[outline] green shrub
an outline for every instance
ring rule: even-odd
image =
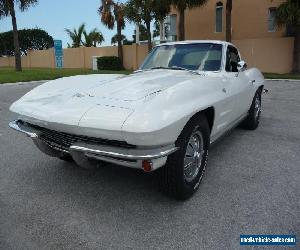
[[[98,70],[122,70],[123,68],[122,62],[121,61],[119,57],[111,56],[103,56],[105,57],[101,57],[97,58],[97,62]]]

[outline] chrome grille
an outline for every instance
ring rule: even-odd
[[[49,146],[54,147],[63,151],[69,151],[70,146],[75,143],[82,142],[93,144],[105,145],[110,146],[126,148],[136,148],[136,146],[132,145],[129,144],[124,141],[107,140],[105,139],[98,138],[78,135],[61,132],[52,130],[35,125],[27,123],[23,124],[32,128],[36,131],[38,132],[39,139],[40,139],[46,142]]]

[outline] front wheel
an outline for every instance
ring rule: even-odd
[[[196,117],[192,118],[184,128],[176,142],[176,146],[180,148],[178,151],[168,157],[167,163],[163,168],[159,169],[159,176],[160,186],[162,190],[176,199],[185,200],[194,194],[198,189],[204,174],[208,158],[208,152],[210,141],[210,129],[206,117],[201,114]]]
[[[244,121],[242,122],[241,127],[245,128],[246,129],[253,130],[257,129],[258,126],[260,121],[261,111],[261,92],[262,91],[258,90],[255,95],[252,102],[248,115]]]

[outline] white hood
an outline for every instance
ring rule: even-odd
[[[11,111],[35,120],[53,123],[61,123],[69,125],[79,125],[84,126],[94,121],[96,127],[101,119],[101,124],[106,127],[112,126],[116,129],[120,128],[125,120],[135,109],[136,105],[141,105],[143,98],[155,92],[162,91],[174,85],[190,79],[191,76],[189,72],[174,71],[168,70],[157,70],[133,74],[128,76],[120,75],[93,75],[69,77],[47,82],[31,91],[11,106]]]

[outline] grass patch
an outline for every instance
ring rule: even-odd
[[[264,73],[265,78],[268,79],[291,79],[300,80],[300,74],[291,74],[293,73],[287,74],[282,74],[268,73]]]
[[[9,83],[22,82],[31,81],[46,80],[50,80],[57,79],[62,77],[78,75],[99,74],[129,74],[132,72],[127,70],[117,71],[112,71],[106,70],[96,71],[85,69],[60,69],[38,68],[32,68],[30,69],[24,68],[22,72],[17,72],[12,68],[0,68],[0,83]]]
[[[78,75],[99,74],[129,74],[133,72],[128,70],[117,71],[103,70],[99,71],[95,71],[88,69],[61,69],[39,68],[33,68],[29,69],[25,67],[22,72],[17,72],[12,68],[0,68],[0,83],[7,83],[24,82],[29,81],[48,80],[52,80],[57,79],[63,77]],[[264,73],[265,79],[293,79],[300,80],[300,74],[282,74],[268,73]]]

